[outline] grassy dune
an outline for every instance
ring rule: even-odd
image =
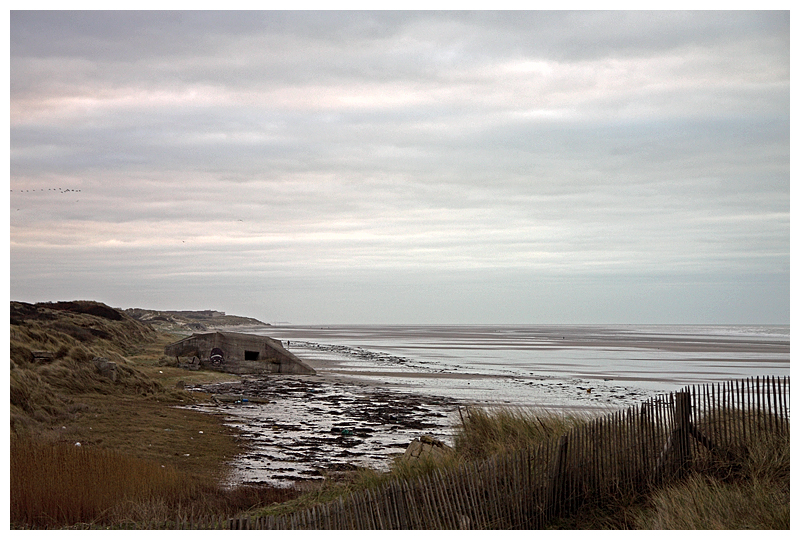
[[[177,407],[205,397],[176,388],[178,382],[192,383],[231,380],[233,376],[212,372],[189,372],[172,366],[170,359],[163,357],[163,347],[177,336],[155,332],[148,326],[95,302],[32,305],[12,302],[10,341],[11,517],[12,527],[68,527],[89,523],[95,526],[112,526],[128,522],[173,519],[177,512],[232,513],[295,496],[294,490],[242,488],[231,490],[219,488],[228,471],[227,461],[245,449],[238,444],[234,430],[223,425],[220,417]],[[102,356],[117,364],[117,381],[102,376],[92,359]],[[35,361],[33,352],[49,352],[53,356]]]
[[[725,449],[727,458],[706,458],[693,464],[694,473],[686,479],[647,495],[610,501],[606,504],[583,508],[576,515],[555,524],[555,528],[582,529],[788,529],[790,524],[789,498],[790,486],[790,439],[788,434],[778,434],[766,430],[735,448]],[[485,457],[558,438],[568,430],[591,419],[583,416],[509,409],[492,411],[474,410],[464,417],[456,433],[456,450],[461,458]],[[713,426],[706,419],[699,424],[708,434],[714,434]]]

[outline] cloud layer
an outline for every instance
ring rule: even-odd
[[[208,307],[275,320],[313,322],[789,322],[789,14],[781,12],[11,12],[11,297],[27,301],[87,297],[117,305],[189,309]]]

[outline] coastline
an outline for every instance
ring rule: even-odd
[[[427,434],[451,444],[459,407],[507,407],[581,414],[604,414],[639,403],[653,396],[696,383],[698,376],[717,381],[735,377],[739,367],[782,369],[784,356],[788,376],[788,340],[721,336],[632,334],[627,327],[609,338],[596,328],[536,328],[523,335],[518,327],[504,334],[496,327],[473,332],[468,328],[390,327],[339,327],[335,328],[240,326],[225,330],[266,335],[281,340],[284,346],[318,372],[313,376],[276,375],[262,378],[243,377],[241,383],[218,387],[211,391],[254,397],[253,401],[218,403],[207,410],[224,414],[250,444],[251,452],[235,461],[233,483],[271,483],[281,485],[320,479],[325,475],[359,466],[385,470],[413,439]],[[483,357],[508,355],[511,361],[481,363]],[[527,363],[513,364],[521,356]]]

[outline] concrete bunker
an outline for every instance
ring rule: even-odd
[[[284,348],[280,341],[266,336],[228,332],[213,332],[211,333],[194,334],[165,347],[165,355],[175,357],[180,366],[192,369],[205,368],[240,374],[278,373],[283,374],[315,374],[315,370]]]

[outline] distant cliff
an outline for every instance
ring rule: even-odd
[[[202,332],[222,328],[241,326],[271,326],[268,324],[253,318],[229,315],[223,312],[211,310],[193,311],[161,311],[138,308],[119,310],[137,320],[148,323],[153,327],[160,331],[184,333]]]

